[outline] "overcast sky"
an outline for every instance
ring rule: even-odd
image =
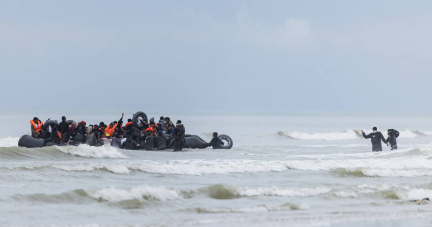
[[[35,108],[63,110],[70,109],[118,109],[196,111],[431,111],[432,63],[432,1],[198,1],[30,1],[0,0],[0,40],[1,110]]]

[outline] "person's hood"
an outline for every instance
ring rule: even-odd
[[[184,125],[180,123],[176,125],[176,127],[179,126],[184,126]]]
[[[83,121],[81,121],[81,125],[84,126],[85,122]]]

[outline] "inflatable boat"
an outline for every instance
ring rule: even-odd
[[[59,146],[65,146],[67,143],[62,143],[56,144],[49,142],[45,143],[44,139],[38,138],[34,138],[29,135],[23,135],[18,142],[19,147],[35,148],[58,145]],[[185,138],[185,143],[184,148],[202,149],[207,148],[206,143],[208,143],[197,135],[192,135],[186,134]],[[147,115],[141,111],[134,114],[132,121],[133,125],[140,129],[144,127],[143,121],[148,121]],[[233,145],[233,140],[227,135],[222,134],[217,137],[223,141],[222,149],[231,149]],[[58,126],[58,122],[55,120],[48,120],[44,123],[43,128],[44,130],[48,130],[49,126]],[[72,124],[73,120],[66,121],[69,125]]]

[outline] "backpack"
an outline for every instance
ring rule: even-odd
[[[392,132],[395,136],[397,139],[400,134],[397,130],[393,129],[388,129],[388,131]]]

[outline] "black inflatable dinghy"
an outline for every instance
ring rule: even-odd
[[[29,135],[23,135],[18,142],[18,146],[22,147],[33,148],[56,145],[63,146],[67,144],[62,143],[58,144],[54,144],[49,142],[44,145],[44,140],[39,138],[34,138]],[[185,139],[185,143],[184,148],[190,148],[203,149],[207,147],[206,144],[207,142],[198,136],[196,135],[186,135]],[[132,119],[132,124],[141,130],[144,126],[143,121],[149,121],[147,116],[144,112],[140,111],[135,113]],[[222,145],[222,149],[231,149],[233,146],[233,140],[227,135],[222,134],[217,137],[222,140],[224,144]],[[44,131],[50,126],[54,126],[54,125],[58,127],[58,122],[55,120],[49,120],[44,123]],[[72,124],[73,120],[68,120],[67,122],[69,125]]]

